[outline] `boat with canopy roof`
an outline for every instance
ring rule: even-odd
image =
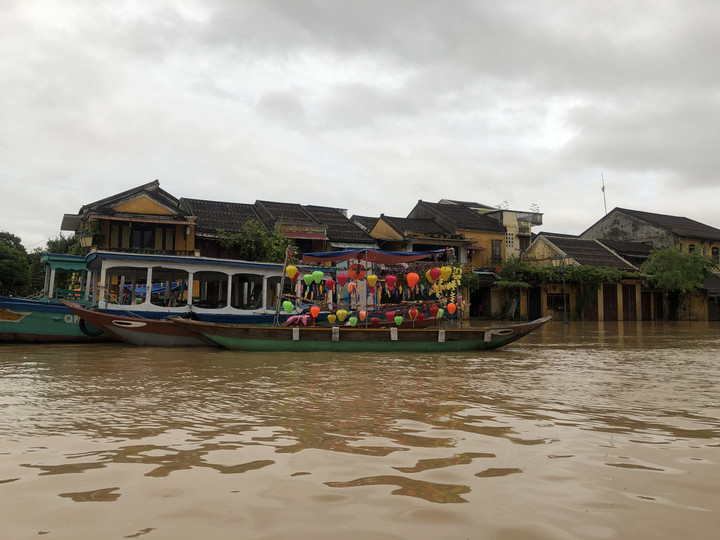
[[[372,295],[378,277],[374,274],[367,274],[370,263],[386,265],[411,262],[442,255],[446,250],[418,252],[386,252],[378,250],[363,249],[335,252],[307,253],[302,256],[303,263],[349,262],[346,272],[336,273],[337,284],[333,279],[323,280],[322,270],[304,274],[304,279],[308,288],[315,284],[324,283],[324,290],[320,288],[316,297],[321,305],[329,298],[331,306],[336,284],[339,299],[344,291],[361,289],[361,299],[345,309],[339,300],[337,310],[327,316],[328,325],[316,325],[314,320],[322,306],[314,304],[304,324],[296,326],[251,327],[246,325],[226,324],[171,318],[174,323],[206,340],[228,349],[251,351],[282,351],[305,352],[325,351],[348,352],[451,352],[495,349],[510,344],[546,324],[551,318],[547,317],[527,323],[468,328],[445,327],[425,328],[407,328],[403,326],[407,315],[413,322],[419,315],[419,310],[410,302],[401,315],[394,311],[386,319],[393,324],[388,327],[381,327],[378,316],[369,317],[368,300]],[[444,310],[451,314],[457,310],[455,290],[458,282],[456,272],[446,265],[441,268],[432,268],[426,271],[431,290],[438,294],[437,305],[431,306],[438,321],[444,314]],[[411,290],[418,286],[419,276],[411,271],[402,277],[406,287]],[[298,282],[299,272],[295,266],[286,264],[285,273],[291,281]],[[393,274],[385,274],[385,287],[395,287],[399,278]],[[283,303],[286,310],[293,308],[292,300],[286,299]],[[285,274],[280,288],[284,291]],[[364,288],[358,287],[358,282],[363,282]]]

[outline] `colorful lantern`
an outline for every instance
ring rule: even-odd
[[[408,313],[410,319],[414,321],[417,318],[418,314],[418,310],[414,308],[411,308]]]
[[[310,286],[313,282],[313,278],[312,274],[305,274],[303,277],[303,281],[305,282],[306,286]]]
[[[425,316],[424,313],[420,312],[419,314],[418,312],[417,319],[419,321],[423,321]]]
[[[441,308],[437,310],[437,317],[438,319],[442,318],[444,314],[444,310]]]
[[[377,317],[372,317],[370,322],[373,327],[377,327],[379,324],[379,318]]]
[[[440,269],[438,268],[433,268],[429,270],[429,277],[431,282],[433,282],[437,280],[441,275],[442,274]]]
[[[395,317],[395,312],[393,311],[387,311],[386,313],[386,317],[388,321],[388,322],[392,322],[394,317]]]
[[[360,321],[365,321],[367,316],[367,311],[363,310],[362,310],[358,313]]]
[[[324,276],[324,272],[317,270],[319,271],[314,271],[312,274],[313,279],[315,283],[319,284]]]
[[[354,264],[349,266],[347,273],[351,279],[359,280],[364,278],[366,274],[366,270],[364,266],[360,264]]]
[[[336,277],[340,287],[343,287],[347,282],[349,278],[349,276],[348,275],[343,273],[339,273]]]
[[[339,309],[341,310],[337,310],[336,314],[338,319],[340,322],[344,322],[348,314],[348,311],[344,309]]]
[[[450,303],[447,304],[447,310],[451,315],[455,313],[457,307],[455,303],[450,302]]]
[[[286,267],[286,274],[292,281],[298,273],[297,267],[293,265],[290,265]]]
[[[452,268],[448,266],[444,266],[440,269],[441,271],[441,276],[444,281],[449,281],[449,280],[452,275]]]
[[[328,322],[332,325],[335,324],[336,320],[336,315],[334,314],[329,314],[327,318]]]
[[[414,288],[416,284],[417,284],[419,280],[419,276],[416,272],[411,272],[406,275],[406,280],[407,284],[410,288]]]
[[[437,305],[433,305],[429,310],[430,313],[432,317],[436,317],[439,310]]]
[[[285,300],[282,305],[284,310],[288,313],[288,314],[292,312],[294,308],[294,304],[290,301],[289,300]]]
[[[404,319],[402,315],[398,315],[394,317],[394,321],[397,326],[401,326],[403,322]]]
[[[350,293],[351,294],[355,292],[357,288],[357,284],[353,282],[349,282],[351,283],[348,283],[348,293]]]
[[[330,290],[334,290],[334,288],[336,283],[334,282],[336,281],[331,278],[325,281],[325,284],[329,291]]]
[[[376,285],[378,277],[375,275],[368,275],[366,280],[369,287],[373,287]]]
[[[387,287],[390,289],[393,289],[395,285],[397,277],[393,275],[386,275],[385,279]]]
[[[310,313],[313,318],[317,318],[320,312],[320,308],[317,306],[312,306],[310,309]]]
[[[352,316],[348,319],[351,327],[355,327],[358,321],[358,318],[354,316]]]

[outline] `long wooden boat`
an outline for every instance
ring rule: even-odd
[[[60,254],[44,253],[40,258],[45,270],[44,292],[36,298],[22,298],[6,296],[0,296],[0,342],[25,342],[40,343],[59,342],[78,343],[114,340],[111,336],[92,326],[86,326],[87,333],[83,332],[79,325],[79,318],[60,302],[64,298],[71,298],[80,303],[89,304],[91,300],[88,276],[84,257]],[[75,274],[81,277],[77,289],[63,289],[56,286],[64,274]]]
[[[527,323],[476,328],[435,328],[431,329],[377,328],[324,327],[320,326],[306,327],[264,327],[203,322],[171,317],[174,323],[225,348],[235,350],[273,352],[280,351],[303,352],[331,351],[336,352],[450,352],[494,349],[508,345],[546,324],[552,317],[547,317]]]
[[[99,329],[118,340],[138,346],[167,347],[200,346],[212,344],[195,334],[167,319],[154,319],[119,315],[112,313],[86,308],[76,303],[64,300],[61,302],[83,322]]]

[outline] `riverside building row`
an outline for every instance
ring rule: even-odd
[[[163,253],[237,259],[232,247],[223,247],[220,241],[221,231],[235,232],[251,220],[285,235],[302,252],[368,248],[403,251],[449,248],[455,261],[477,275],[479,286],[462,294],[467,303],[463,317],[536,318],[551,314],[562,321],[565,309],[570,319],[603,320],[660,320],[668,307],[682,320],[720,320],[720,278],[713,276],[701,290],[676,300],[677,305],[667,306],[671,299],[659,291],[650,289],[642,279],[626,279],[616,283],[602,283],[594,301],[580,306],[581,290],[576,283],[531,284],[520,291],[516,309],[508,310],[511,304],[509,290],[494,285],[498,279],[497,272],[508,257],[515,256],[528,263],[540,266],[560,265],[565,270],[572,266],[589,266],[633,272],[646,260],[652,249],[673,246],[685,251],[699,250],[717,262],[720,258],[720,230],[684,217],[615,208],[578,236],[533,232],[532,228],[542,225],[542,213],[534,211],[514,211],[461,200],[444,199],[437,202],[419,201],[407,216],[348,216],[346,209],[270,201],[244,203],[178,198],[163,190],[157,180],[82,206],[77,214],[64,214],[61,230],[74,232],[90,247],[124,252]]]

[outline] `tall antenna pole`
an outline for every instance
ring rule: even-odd
[[[607,215],[607,206],[605,192],[605,188],[603,172],[601,169],[602,188],[603,198],[604,205],[605,215]]]

